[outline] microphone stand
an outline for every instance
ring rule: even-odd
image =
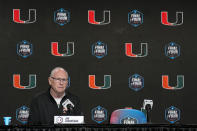
[[[150,114],[151,109],[151,105],[149,104],[147,104],[145,108],[146,110],[147,122],[149,125],[151,123]]]

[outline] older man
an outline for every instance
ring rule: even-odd
[[[71,115],[82,115],[81,111],[78,97],[77,97],[73,95],[67,91],[67,87],[69,83],[69,78],[68,74],[66,70],[60,67],[57,67],[52,70],[48,80],[50,87],[46,92],[38,94],[33,99],[30,108],[30,115],[28,120],[28,124],[35,125],[52,125],[54,122],[54,116]]]

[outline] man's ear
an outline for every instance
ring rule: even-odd
[[[49,76],[48,79],[49,85],[51,85],[51,78]]]

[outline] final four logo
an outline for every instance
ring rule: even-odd
[[[165,55],[169,57],[170,59],[174,59],[179,56],[180,56],[180,46],[177,44],[173,42],[169,43],[169,44],[165,46]]]
[[[36,10],[34,9],[29,9],[29,16],[28,20],[21,20],[20,9],[13,9],[13,20],[15,23],[26,24],[32,23],[36,22]]]
[[[135,74],[130,77],[129,78],[129,87],[135,91],[138,91],[144,87],[144,78],[141,76],[137,74]]]
[[[98,123],[101,123],[107,119],[107,110],[104,108],[100,106],[95,107],[97,108],[92,109],[92,120],[93,120]]]
[[[120,123],[123,124],[137,124],[137,119],[133,118],[132,118],[128,116],[129,117],[126,117],[120,120]]]
[[[54,12],[54,22],[60,25],[60,26],[64,26],[62,25],[66,24],[70,22],[70,12],[68,12],[68,11],[63,9],[63,8],[60,9]]]
[[[28,56],[32,55],[33,49],[33,47],[31,43],[25,40],[22,41],[17,44],[17,54],[23,57],[23,58],[27,58]]]
[[[136,10],[134,10],[128,13],[128,23],[135,27],[136,27],[142,24],[143,22],[143,14],[140,12]]]
[[[100,41],[97,42],[92,45],[92,55],[96,56],[98,58],[102,58],[107,55],[107,45],[104,43]]]
[[[177,108],[173,106],[169,107],[169,108],[165,110],[165,119],[171,123],[175,123],[176,121],[180,120],[180,110]]]
[[[20,74],[14,74],[13,77],[13,87],[19,89],[31,89],[36,87],[36,75],[32,74],[29,75],[29,84],[30,85],[26,86],[21,85]]]
[[[24,106],[21,107],[16,110],[16,120],[17,120],[23,124],[26,124],[28,120],[29,115],[29,111],[30,109],[28,107]]]

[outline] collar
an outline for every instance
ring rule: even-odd
[[[62,99],[67,94],[64,92],[63,96],[59,97],[59,98],[56,98],[52,96],[51,94],[50,94],[54,99]],[[50,92],[49,92],[50,93]]]
[[[46,92],[46,94],[53,103],[56,103],[55,99],[53,97],[50,93],[50,90],[51,86]],[[62,96],[62,100],[66,97],[70,96],[69,95],[69,92],[65,91],[65,93],[63,97]]]

